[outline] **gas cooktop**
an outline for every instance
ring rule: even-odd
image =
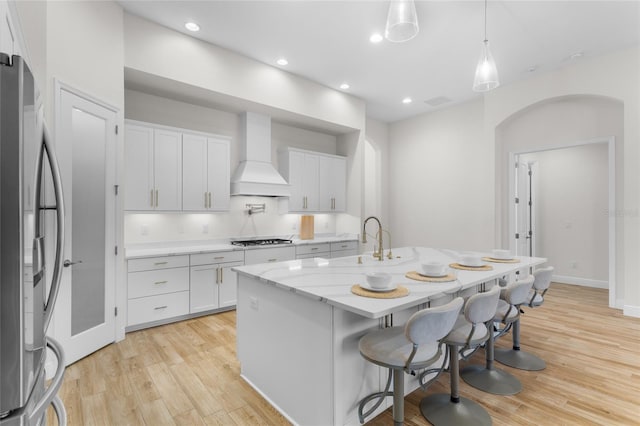
[[[266,239],[259,239],[243,240],[239,240],[231,241],[232,246],[233,245],[245,247],[250,246],[265,246],[270,245],[291,244],[292,240],[288,239],[274,238],[268,238]]]

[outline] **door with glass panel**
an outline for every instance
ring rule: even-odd
[[[115,340],[115,272],[116,240],[116,110],[75,93],[70,89],[60,86],[56,89],[56,150],[60,159],[60,166],[67,209],[67,221],[64,256],[65,264],[55,317],[55,333],[65,350],[68,365]]]

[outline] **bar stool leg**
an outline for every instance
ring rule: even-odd
[[[477,403],[459,395],[459,373],[458,346],[448,346],[449,352],[449,365],[451,394],[438,394],[430,395],[422,399],[420,406],[421,413],[432,425],[439,426],[439,425],[446,426],[454,425],[459,426],[487,426],[492,424],[491,418],[485,409]]]
[[[477,365],[471,365],[466,367],[462,370],[460,375],[466,383],[473,387],[488,393],[499,395],[513,395],[518,393],[522,390],[522,386],[520,382],[516,377],[505,371],[494,368],[494,357],[495,339],[493,331],[491,331],[490,336],[485,345],[485,354],[486,362],[485,366]],[[493,329],[493,320],[486,324],[488,331]]]
[[[546,366],[546,362],[535,355],[520,350],[520,321],[519,319],[513,323],[512,335],[513,343],[513,349],[496,349],[495,354],[495,360],[505,365],[515,368],[528,371],[536,371],[543,370]]]
[[[393,414],[394,426],[402,426],[404,419],[404,373],[402,370],[394,369],[393,372],[393,408],[392,410]]]

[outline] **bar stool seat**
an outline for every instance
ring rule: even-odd
[[[520,381],[512,374],[494,367],[494,352],[495,336],[492,330],[493,322],[508,324],[518,320],[520,315],[519,306],[526,301],[534,280],[532,275],[520,281],[514,282],[501,289],[501,295],[495,315],[486,325],[492,331],[485,347],[485,365],[470,365],[464,368],[460,374],[465,382],[476,388],[489,393],[500,395],[511,395],[519,393],[522,389]]]
[[[459,352],[476,348],[488,339],[491,333],[491,328],[487,328],[486,323],[492,320],[495,314],[500,293],[500,286],[494,286],[491,290],[470,296],[466,302],[463,311],[463,316],[460,316],[453,331],[442,340],[447,346],[449,356],[450,394],[438,394],[430,395],[422,399],[420,406],[421,413],[432,424],[436,426],[448,426],[452,425],[461,426],[478,426],[491,425],[492,421],[487,411],[480,405],[473,401],[459,395]]]
[[[428,367],[437,361],[442,355],[442,345],[438,342],[450,332],[464,303],[463,299],[459,297],[445,305],[421,310],[413,314],[404,326],[396,326],[371,332],[362,337],[359,342],[359,349],[362,356],[367,360],[375,364],[389,369],[389,375],[384,391],[374,393],[362,399],[359,404],[358,413],[360,422],[364,423],[365,418],[375,411],[387,396],[393,396],[393,413],[394,425],[402,425],[404,420],[404,372],[411,373]],[[366,412],[363,412],[366,405],[375,399],[379,400]],[[393,377],[393,391],[388,390]]]
[[[520,317],[512,323],[512,349],[495,349],[495,360],[505,365],[522,370],[533,371],[543,370],[546,366],[545,361],[533,354],[520,350]],[[536,270],[533,274],[534,278],[533,287],[529,292],[525,302],[522,303],[521,306],[527,305],[532,308],[541,306],[544,301],[544,296],[549,288],[554,270],[552,266]]]

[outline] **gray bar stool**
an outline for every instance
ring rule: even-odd
[[[393,396],[393,413],[394,425],[402,425],[404,420],[404,372],[409,373],[426,368],[438,360],[442,354],[442,344],[438,341],[450,332],[464,303],[462,298],[458,297],[445,305],[424,309],[413,314],[404,326],[391,327],[370,332],[361,338],[359,342],[359,349],[362,356],[367,360],[375,364],[389,369],[388,380],[384,391],[372,394],[362,399],[359,405],[358,413],[360,422],[364,424],[364,419],[376,410],[387,396]],[[365,405],[375,399],[379,400],[367,412],[363,413]],[[393,376],[393,392],[388,390]]]
[[[469,385],[486,392],[499,395],[511,395],[519,393],[522,389],[520,381],[513,375],[505,371],[494,368],[494,348],[495,334],[491,332],[485,347],[485,366],[477,365],[471,365],[463,368],[460,374],[463,380]],[[491,331],[495,322],[501,322],[507,325],[517,321],[520,315],[519,306],[526,302],[534,281],[533,275],[522,280],[511,283],[501,290],[501,295],[495,315],[486,325]]]
[[[525,352],[520,350],[520,322],[519,318],[511,324],[513,325],[512,337],[513,343],[512,349],[496,349],[495,354],[495,360],[505,365],[515,368],[530,371],[534,371],[543,370],[546,366],[545,361],[533,354]],[[532,308],[537,307],[542,305],[544,301],[544,296],[550,285],[554,269],[553,267],[549,267],[537,270],[533,274],[534,278],[533,287],[530,291],[525,304]]]
[[[477,403],[459,395],[459,352],[477,348],[489,338],[492,330],[484,324],[492,320],[495,314],[500,294],[500,286],[494,286],[491,290],[470,296],[466,302],[463,311],[464,315],[459,317],[453,330],[442,340],[447,346],[449,354],[449,365],[451,394],[435,394],[423,398],[420,404],[420,410],[424,417],[434,425],[478,426],[491,425],[492,421],[487,411]]]

